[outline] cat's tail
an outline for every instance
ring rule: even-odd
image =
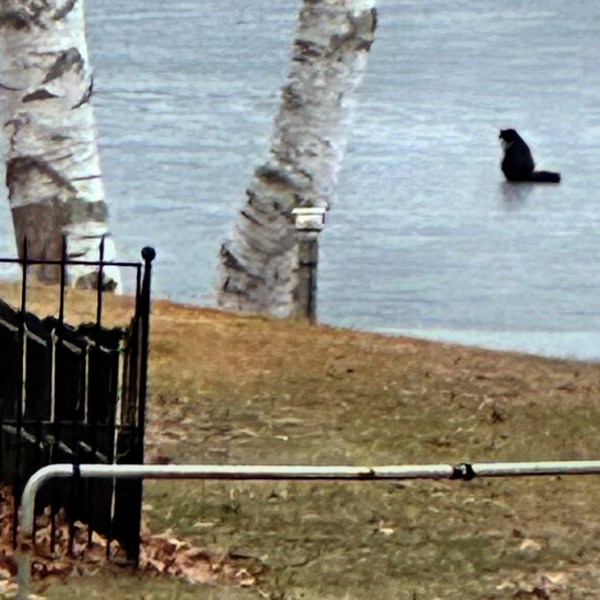
[[[530,177],[530,181],[534,182],[547,183],[558,183],[561,181],[561,177],[560,173],[545,171],[534,171]]]

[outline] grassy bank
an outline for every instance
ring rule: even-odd
[[[287,321],[240,317],[158,301],[153,305],[147,461],[231,463],[392,464],[442,462],[600,458],[599,366],[364,333]],[[40,591],[49,597],[190,598],[354,599],[505,598],[522,597],[597,598],[600,525],[597,508],[600,481],[593,477],[552,477],[532,479],[397,483],[149,482],[145,485],[146,516],[153,531],[172,529],[175,536],[266,568],[258,586],[249,589],[201,588],[168,578],[150,579],[112,568],[93,576],[46,583]],[[107,315],[118,322],[128,312],[128,299],[107,301]],[[85,312],[85,300],[72,297],[74,314]]]

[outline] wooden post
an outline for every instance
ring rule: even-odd
[[[316,322],[316,302],[318,255],[318,236],[324,224],[325,207],[307,207],[305,208],[295,208],[292,212],[297,233],[298,247],[298,266],[296,291],[294,295],[295,305],[295,316],[306,318],[311,322]]]

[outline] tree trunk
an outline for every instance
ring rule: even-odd
[[[268,161],[256,170],[254,179],[247,190],[245,204],[238,216],[233,240],[221,248],[220,286],[218,296],[219,305],[226,309],[268,314],[275,316],[299,316],[298,289],[298,254],[292,212],[295,207],[329,206],[333,195],[343,154],[357,89],[363,76],[376,25],[376,13],[373,0],[304,0],[295,41],[288,82],[283,89],[281,105],[276,121]]]
[[[93,78],[88,56],[85,32],[83,0],[0,0],[0,86],[4,107],[3,133],[6,151],[6,180],[18,251],[22,252],[24,237],[28,239],[28,256],[35,259],[57,259],[61,257],[62,237],[66,236],[68,257],[83,260],[98,260],[100,239],[105,236],[105,260],[116,259],[115,246],[106,229],[107,209],[102,182],[93,111],[90,101],[93,90]],[[97,268],[89,265],[68,268],[70,284],[80,287],[95,287]],[[121,286],[118,267],[105,267],[103,285],[104,289],[117,289]],[[41,279],[55,281],[59,272],[54,266],[35,269]]]

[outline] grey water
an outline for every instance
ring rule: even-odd
[[[600,68],[600,3],[593,0],[528,2],[380,0],[378,29],[348,145],[337,195],[320,241],[318,311],[321,322],[367,330],[395,332],[559,356],[600,359]],[[300,4],[299,0],[134,0],[87,0],[88,41],[95,70],[95,103],[107,197],[111,208],[111,228],[123,258],[136,259],[143,245],[156,246],[155,296],[206,306],[213,301],[218,248],[231,232],[254,168],[265,159]],[[540,168],[562,171],[561,185],[511,185],[502,181],[498,128],[516,127],[530,145]],[[0,254],[14,253],[6,201],[0,219]]]

